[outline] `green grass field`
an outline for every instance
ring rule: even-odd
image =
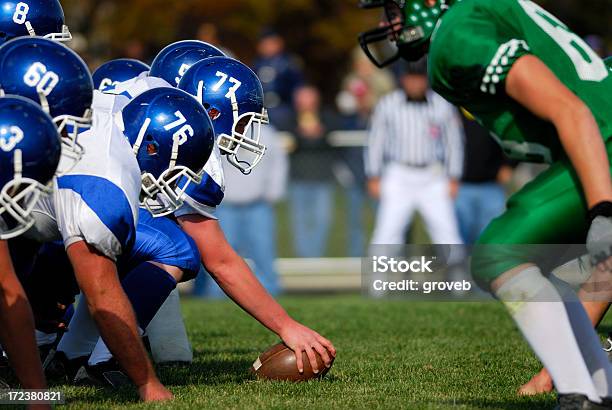
[[[281,298],[281,302],[295,318],[313,327],[333,341],[338,350],[337,360],[328,377],[321,381],[298,384],[254,381],[247,370],[261,351],[278,339],[230,302],[205,302],[187,299],[184,303],[184,311],[195,354],[194,364],[188,368],[160,369],[161,380],[177,395],[172,405],[150,406],[138,404],[135,392],[128,389],[116,392],[101,389],[58,386],[67,393],[69,408],[116,408],[125,406],[148,408],[262,408],[285,409],[323,408],[346,409],[351,408],[464,409],[526,409],[553,408],[555,400],[553,394],[532,399],[515,396],[516,389],[540,367],[499,303],[436,303],[369,300],[356,296],[294,296]]]

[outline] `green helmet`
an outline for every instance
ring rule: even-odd
[[[424,0],[360,0],[360,7],[369,9],[376,8],[384,8],[383,22],[380,27],[363,33],[359,37],[360,44],[365,53],[376,66],[382,67],[392,63],[401,57],[410,61],[415,61],[422,57],[427,51],[430,39],[438,20],[448,7],[451,0],[435,0],[435,4],[429,5],[430,1]]]
[[[608,56],[604,61],[610,72],[611,71],[612,73],[612,56]]]

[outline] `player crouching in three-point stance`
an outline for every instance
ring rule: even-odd
[[[56,170],[60,160],[61,146],[59,135],[52,119],[33,103],[21,97],[9,96],[0,98],[0,338],[21,386],[28,389],[43,389],[47,387],[37,350],[34,335],[34,322],[30,306],[25,293],[13,269],[6,240],[17,237],[27,230],[34,222],[31,212],[40,197],[50,192],[48,185]]]
[[[361,34],[360,43],[373,62],[382,67],[400,57],[413,60],[429,52],[429,75],[433,89],[455,105],[464,107],[495,135],[505,152],[518,159],[549,162],[551,167],[509,199],[507,211],[491,223],[479,239],[480,250],[472,256],[473,276],[505,304],[522,333],[551,375],[559,396],[559,408],[612,408],[612,369],[584,309],[578,301],[562,296],[528,254],[514,251],[514,244],[586,243],[592,257],[601,263],[609,258],[612,239],[612,186],[609,155],[612,151],[612,78],[602,60],[576,35],[554,16],[529,0],[469,0],[461,1],[429,0],[361,0],[362,7],[384,7],[386,17],[380,28]],[[486,249],[489,244],[505,245]]]

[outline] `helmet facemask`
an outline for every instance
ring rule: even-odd
[[[14,167],[15,171],[13,179],[4,185],[0,191],[0,239],[5,240],[17,237],[28,230],[35,222],[32,212],[36,204],[41,197],[50,194],[51,190],[50,188],[31,178],[24,178],[22,175],[22,154],[20,149],[14,150]]]
[[[42,37],[47,39],[56,41],[61,42],[67,42],[72,40],[72,36],[69,29],[66,25],[62,25],[62,31],[60,32],[50,33],[43,36]],[[25,21],[25,25],[29,35],[34,37],[37,36],[35,30],[29,21]]]
[[[384,12],[380,27],[363,33],[359,37],[359,42],[366,55],[379,68],[389,65],[401,57],[410,61],[415,61],[419,59],[425,54],[429,40],[437,20],[448,7],[446,0],[438,0],[435,6],[429,8],[416,1],[411,2],[404,0],[362,0],[362,8],[384,7]]]
[[[220,134],[217,139],[217,143],[221,151],[226,157],[229,163],[241,171],[245,175],[249,174],[264,156],[267,147],[260,142],[262,125],[269,124],[267,112],[264,107],[260,113],[252,112],[248,112],[238,116],[238,111],[237,104],[233,101],[232,105],[234,118],[231,136],[226,134]]]
[[[198,184],[201,182],[204,170],[202,169],[197,173],[187,167],[180,165],[176,165],[180,143],[179,139],[174,139],[170,161],[167,168],[157,178],[150,172],[143,172],[141,176],[141,182],[140,205],[145,208],[155,217],[160,217],[168,215],[176,211],[182,206],[185,191],[191,182]],[[136,141],[133,146],[133,152],[137,156],[144,142],[147,154],[151,156],[157,155],[157,146],[155,142],[149,140],[145,136],[150,120],[147,119],[141,128]],[[179,187],[178,183],[181,179],[185,181],[183,185]]]
[[[92,122],[92,113],[90,109],[87,109],[82,117],[70,115],[61,115],[53,117],[53,121],[56,126],[61,137],[62,149],[62,156],[65,160],[61,162],[61,170],[59,167],[55,175],[62,176],[71,171],[77,163],[81,160],[85,152],[84,148],[78,142],[78,135],[87,129],[91,128]],[[43,111],[50,115],[50,108],[46,97],[41,91],[39,94],[40,103]]]
[[[381,21],[380,27],[363,33],[359,37],[359,42],[362,48],[371,61],[378,67],[383,67],[388,65],[400,58],[400,50],[398,44],[400,37],[404,31],[404,26],[405,20],[403,11],[396,1],[381,1],[367,6],[371,8],[376,7],[383,7],[383,15]],[[418,37],[418,33],[416,32],[411,36]]]
[[[145,208],[155,217],[162,217],[175,212],[182,206],[185,192],[190,183],[200,184],[202,177],[202,171],[198,174],[194,173],[191,169],[183,166],[175,166],[166,170],[157,178],[150,173],[144,172],[141,178],[142,182],[141,186],[140,205]],[[186,181],[179,187],[178,181]]]

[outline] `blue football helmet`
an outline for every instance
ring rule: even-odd
[[[59,0],[0,0],[0,44],[17,37],[26,36],[39,36],[53,40],[60,41],[68,41],[72,39],[70,32],[64,21],[64,13]]]
[[[42,111],[40,107],[25,98],[17,96],[5,96],[0,99],[0,239],[4,240],[16,237],[30,228],[34,222],[31,212],[36,203],[41,196],[50,193],[49,183],[57,169],[61,152],[61,144],[58,132],[50,116]]]
[[[222,153],[226,155],[229,162],[246,175],[257,165],[264,155],[266,148],[260,141],[261,137],[261,126],[268,123],[268,116],[263,102],[264,96],[261,83],[255,73],[244,64],[234,59],[226,57],[213,57],[194,64],[185,74],[179,84],[179,88],[186,91],[194,96],[204,105],[213,123],[217,137],[217,143]]]
[[[0,47],[0,88],[4,93],[18,95],[28,98],[41,105],[44,111],[51,115],[62,137],[63,154],[76,162],[82,157],[83,151],[77,140],[78,133],[91,126],[91,114],[90,109],[93,93],[93,83],[87,66],[77,54],[61,43],[38,37],[22,37],[9,41]]]
[[[141,206],[145,207],[156,217],[167,215],[177,210],[182,204],[185,189],[192,183],[200,183],[205,165],[213,150],[215,137],[212,124],[203,106],[190,95],[176,88],[162,87],[146,91],[133,99],[122,111],[123,131],[132,146],[141,169],[142,177]],[[179,179],[187,181],[178,188],[177,183]]]
[[[130,80],[138,76],[143,72],[147,72],[151,69],[148,65],[136,59],[121,58],[106,62],[95,70],[92,75],[94,89],[102,90],[108,86],[116,85],[118,83]]]
[[[225,56],[225,54],[217,48],[205,42],[194,40],[184,40],[170,44],[160,51],[153,61],[151,66],[150,75],[156,77],[164,79],[173,86],[177,86],[185,72],[195,63],[203,59],[216,56]]]

